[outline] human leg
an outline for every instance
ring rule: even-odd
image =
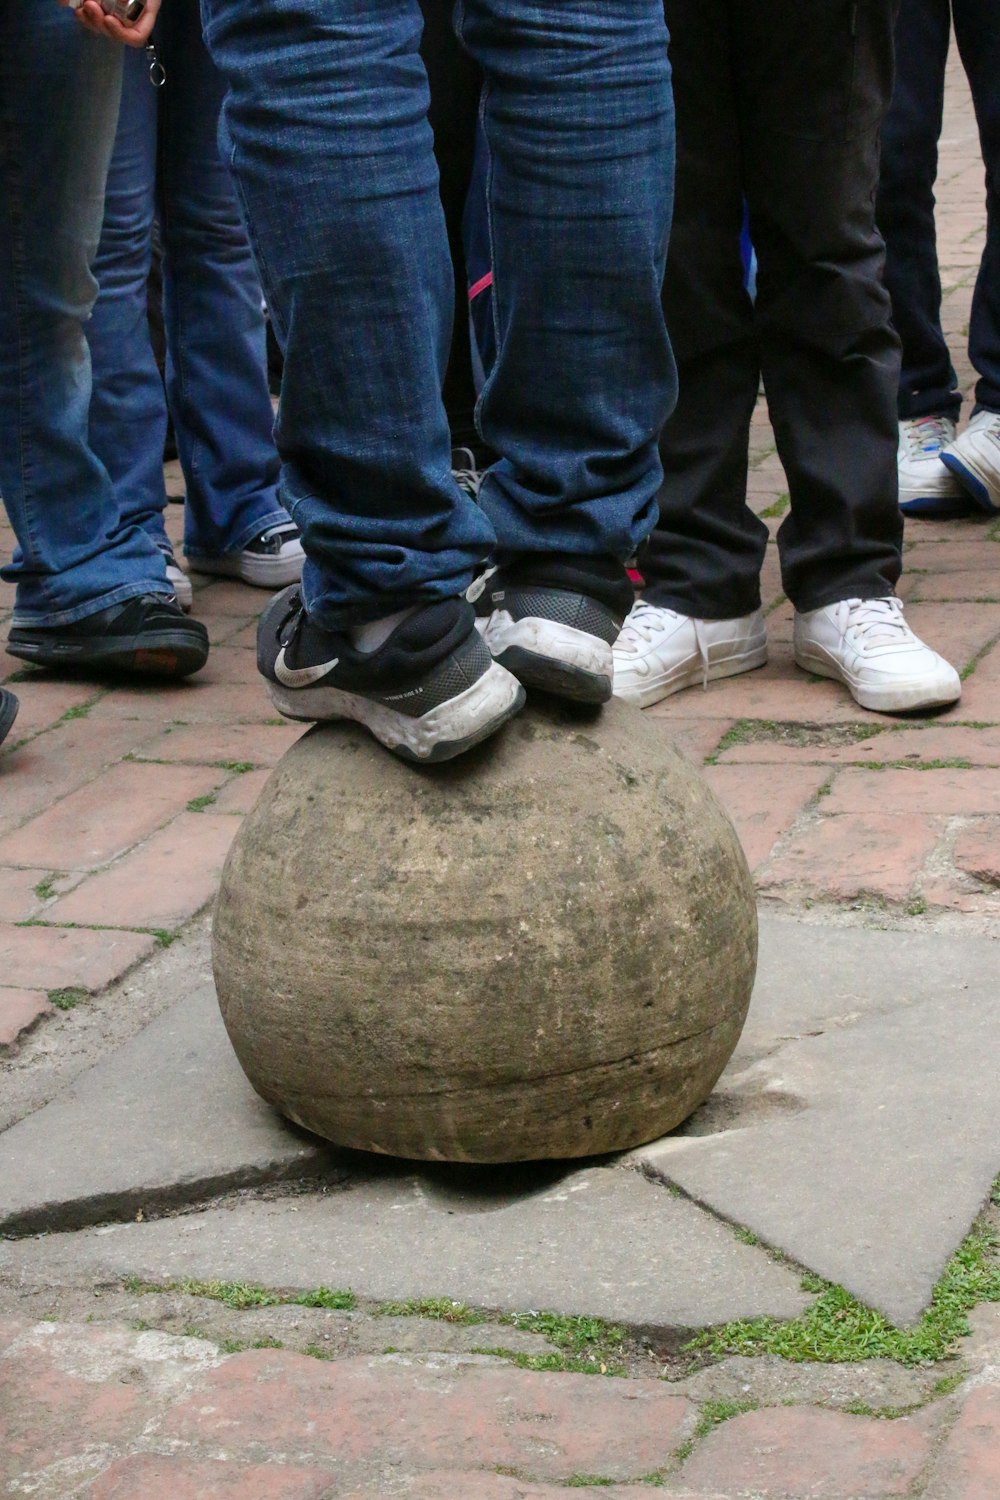
[[[520,687],[492,659],[474,629],[472,607],[461,597],[495,541],[488,519],[452,479],[450,434],[440,393],[450,338],[454,283],[427,114],[427,78],[419,57],[420,13],[416,0],[306,0],[205,0],[206,39],[230,86],[224,116],[230,154],[269,304],[284,345],[285,363],[277,437],[284,462],[281,494],[302,533],[306,555],[301,602],[283,596],[261,621],[259,663],[279,708],[297,717],[359,717],[386,745],[426,760],[456,753],[503,722],[523,701]]]
[[[652,524],[660,470],[655,438],[673,400],[676,382],[659,299],[672,199],[673,120],[662,6],[653,3],[528,7],[516,0],[464,0],[457,11],[459,33],[486,76],[483,109],[497,355],[480,399],[479,418],[484,439],[504,457],[484,478],[479,501],[498,531],[500,570],[477,604],[493,654],[527,683],[591,701],[611,696],[612,646],[633,598],[624,565]]]
[[[727,0],[666,0],[677,114],[678,152],[674,221],[662,300],[678,366],[679,398],[660,440],[664,477],[659,496],[659,519],[639,557],[644,588],[615,647],[615,693],[644,708],[683,688],[762,666],[768,654],[760,607],[759,577],[768,531],[747,504],[749,430],[759,385],[759,351],[741,255],[743,200],[738,100],[733,84],[731,7]]]
[[[0,487],[18,542],[13,561],[1,574],[18,585],[7,651],[37,664],[185,675],[202,665],[208,650],[204,632],[188,626],[171,602],[161,553],[141,528],[122,521],[108,473],[87,442],[92,367],[83,329],[97,292],[89,267],[100,235],[104,185],[117,114],[121,51],[106,41],[83,33],[59,7],[12,0],[0,12]]]
[[[976,406],[970,426],[945,452],[943,460],[981,510],[1000,511],[1000,11],[987,0],[954,0],[955,31],[973,95],[986,171],[987,213],[987,238],[974,293],[970,324],[969,347],[971,360],[979,376],[976,389]]]
[[[158,23],[158,45],[169,80],[159,97],[159,208],[163,254],[166,391],[186,485],[185,550],[194,568],[275,588],[294,582],[301,572],[302,551],[294,528],[276,493],[280,464],[272,436],[273,412],[266,377],[266,340],[261,291],[230,173],[219,152],[218,131],[225,88],[202,40],[198,0],[171,0]]]

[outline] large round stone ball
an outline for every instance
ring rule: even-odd
[[[490,1163],[621,1151],[677,1126],[707,1097],[736,1045],[748,1008],[756,961],[756,908],[747,864],[727,815],[692,765],[670,747],[668,725],[615,701],[594,717],[557,704],[532,704],[498,736],[455,762],[422,770],[396,759],[351,725],[316,727],[286,754],[234,843],[224,871],[214,930],[214,967],[223,1018],[253,1088],[288,1118],[339,1145],[417,1158]]]

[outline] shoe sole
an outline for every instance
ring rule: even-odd
[[[963,491],[953,496],[938,496],[915,493],[900,496],[899,509],[906,516],[930,520],[944,520],[964,518],[973,513],[976,508],[970,496]]]
[[[515,622],[506,611],[495,611],[490,617],[477,621],[477,625],[495,660],[527,687],[547,692],[568,700],[588,704],[602,704],[610,700],[613,692],[613,655],[611,645],[599,637],[542,617],[528,617]]]
[[[11,694],[7,694],[4,698],[0,698],[0,745],[5,740],[17,717],[19,706],[17,698]]]
[[[188,559],[191,570],[205,575],[237,579],[253,587],[277,590],[300,581],[304,562],[304,553],[300,552],[293,557],[245,557],[241,554],[213,559],[197,558]]]
[[[468,690],[415,719],[365,697],[326,686],[294,690],[267,679],[267,688],[273,704],[288,718],[308,722],[350,720],[363,726],[387,749],[403,758],[423,764],[444,762],[462,754],[494,734],[525,705],[524,688],[495,662]]]
[[[961,695],[960,683],[956,691],[954,681],[942,679],[938,689],[915,685],[895,684],[891,687],[879,688],[865,685],[855,680],[833,659],[826,655],[808,655],[797,647],[794,653],[796,664],[806,672],[843,683],[859,705],[872,711],[890,714],[951,706],[958,701]]]
[[[205,665],[208,654],[207,647],[193,644],[189,637],[180,632],[158,633],[154,645],[142,636],[88,640],[76,642],[39,642],[21,639],[12,633],[6,644],[7,653],[42,668],[177,678],[192,675]]]
[[[972,459],[967,457],[960,459],[955,455],[947,452],[942,454],[942,462],[955,477],[978,508],[990,515],[1000,513],[1000,494]]]
[[[701,685],[707,680],[703,664],[699,661],[651,680],[646,679],[641,687],[632,688],[623,685],[616,679],[615,696],[644,710],[685,689]],[[768,648],[766,640],[709,662],[707,677],[709,682],[733,677],[766,666],[768,659]]]

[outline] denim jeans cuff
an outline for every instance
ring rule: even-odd
[[[121,586],[97,599],[93,599],[69,609],[44,612],[20,609],[15,601],[11,624],[18,627],[52,627],[71,624],[143,594],[160,593],[169,598],[171,594],[170,585],[157,580],[146,580]]]
[[[233,555],[243,550],[248,544],[265,531],[281,525],[294,524],[286,509],[278,508],[264,512],[245,524],[235,539],[220,553],[190,546],[185,543],[184,552],[186,558],[191,559]]]

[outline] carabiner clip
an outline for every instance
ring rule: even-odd
[[[158,57],[155,45],[151,40],[144,46],[148,65],[148,72],[150,83],[154,88],[159,89],[165,85],[167,77],[166,72]]]

